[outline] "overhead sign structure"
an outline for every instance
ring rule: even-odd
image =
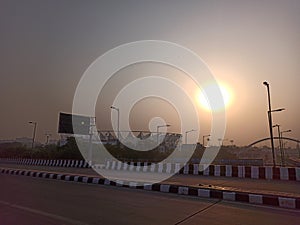
[[[64,113],[60,112],[59,116],[59,120],[58,133],[65,134],[71,134],[88,135],[90,134],[91,118],[87,116],[75,115],[67,113]],[[74,124],[74,128],[73,126]]]

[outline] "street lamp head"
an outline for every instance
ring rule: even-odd
[[[290,128],[289,130],[285,130],[280,132],[281,134],[286,133],[288,133],[292,131]]]
[[[116,107],[114,107],[116,106],[111,106],[110,108],[118,111],[120,109]]]
[[[167,125],[158,125],[157,128],[164,127],[170,127],[172,125],[168,124],[165,124]]]
[[[186,131],[186,133],[193,132],[197,130],[193,129],[191,130]]]
[[[286,109],[284,108],[278,108],[280,109],[275,109],[267,112],[271,113],[269,112],[273,113],[271,112],[277,112],[284,111]]]
[[[269,86],[268,82],[266,81],[263,82],[263,83],[265,86]]]
[[[278,124],[276,124],[271,127],[275,128],[273,127],[279,127],[281,125]]]

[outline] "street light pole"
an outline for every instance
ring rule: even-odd
[[[165,125],[158,125],[157,128],[157,143],[159,143],[159,128],[164,127],[169,127],[172,125],[167,124]]]
[[[300,159],[300,149],[299,142],[297,142],[297,146],[296,147],[298,151],[298,156]]]
[[[197,130],[191,129],[193,130],[186,131],[185,134],[185,141],[186,145],[188,143],[187,139],[188,141],[188,133],[189,133]]]
[[[272,115],[271,111],[272,111],[271,107],[270,90],[268,82],[267,83],[266,81],[262,83],[267,87],[268,100],[268,104],[269,108],[268,113],[269,129],[271,141],[272,154],[273,162],[273,166],[276,167],[275,155],[274,144],[273,136],[272,119]]]
[[[44,134],[46,135],[46,141],[45,145],[47,145],[49,142],[49,137],[52,135],[49,133]]]
[[[227,141],[229,139],[225,139],[219,138],[218,140],[220,144],[221,148],[223,145],[223,141]]]
[[[202,141],[203,147],[205,147],[205,139],[206,137],[210,137],[210,134],[206,135],[203,135],[203,143]]]
[[[285,158],[284,149],[283,142],[281,148],[282,146],[282,154],[283,162],[283,166],[285,166]],[[289,130],[281,131],[280,133],[281,139],[283,137],[283,133],[287,133],[291,132],[290,128]]]
[[[281,125],[277,124],[272,126],[273,128],[277,127],[278,131],[279,148],[281,157],[281,166],[285,165],[284,164],[284,158],[283,160],[284,156],[282,146],[281,134],[280,130],[280,126]]]
[[[34,125],[32,139],[32,150],[34,147],[35,138],[36,134],[37,122],[33,121],[29,121],[29,124],[33,124]]]
[[[109,108],[116,110],[117,112],[117,133],[118,143],[120,140],[120,112],[119,108],[112,106]]]

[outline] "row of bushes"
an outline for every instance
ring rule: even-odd
[[[0,158],[22,158],[45,159],[73,159],[82,160],[83,156],[79,150],[75,140],[73,137],[69,137],[65,145],[61,146],[53,145],[48,145],[31,148],[25,146],[20,143],[10,143],[0,144]],[[161,152],[157,149],[148,151],[137,151],[129,149],[124,146],[121,147],[117,145],[105,145],[106,149],[115,157],[119,159],[124,161],[129,160],[138,161],[142,159],[146,161],[160,161],[167,157],[171,152]],[[99,146],[93,144],[93,154],[99,152]],[[88,143],[85,143],[86,147],[88,150]]]
[[[83,156],[79,150],[74,138],[70,137],[67,142],[64,146],[51,145],[41,146],[42,147],[29,148],[19,143],[10,143],[0,144],[0,158],[22,158],[45,159],[71,159],[82,160]],[[110,153],[112,155],[120,160],[125,161],[148,161],[157,162],[161,161],[169,156],[172,152],[172,150],[162,152],[157,149],[152,150],[148,151],[137,151],[127,148],[123,146],[121,148],[117,145],[107,145],[106,148]],[[237,159],[235,154],[230,153],[227,149],[221,149],[218,154],[215,160],[228,159]],[[193,161],[201,159],[203,154],[204,150],[203,148],[196,148],[190,160]],[[93,154],[97,154],[97,152],[101,152],[96,148],[100,147],[95,145],[93,147]],[[182,157],[179,153],[178,158],[184,158],[186,153],[184,149],[181,154],[182,154]]]
[[[76,144],[75,139],[71,138],[69,138],[65,146],[49,145],[41,146],[33,148],[29,148],[24,145],[20,143],[14,142],[16,143],[6,143],[0,144],[0,158],[23,158],[46,159],[77,159],[79,160],[84,159],[83,158]]]

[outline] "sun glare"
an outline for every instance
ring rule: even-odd
[[[197,100],[200,106],[204,109],[208,111],[216,111],[223,110],[228,108],[232,102],[232,93],[229,87],[223,83],[217,82],[219,83],[211,83],[203,87],[203,90],[199,90],[199,91],[197,95]],[[217,87],[219,86],[223,99],[224,104],[212,105],[208,102],[208,99],[204,93],[205,92]]]

